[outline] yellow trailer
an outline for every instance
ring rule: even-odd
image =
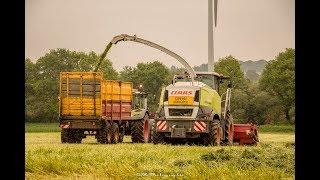
[[[60,72],[59,114],[60,126],[62,128],[61,133],[61,139],[62,143],[79,143],[88,135],[95,135],[99,143],[114,143],[121,142],[125,133],[128,132],[133,136],[133,140],[140,143],[142,138],[143,141],[143,132],[139,131],[144,124],[140,122],[144,120],[147,111],[139,111],[141,115],[135,117],[136,113],[132,114],[133,86],[131,82],[126,82],[111,80],[104,80],[102,72]]]

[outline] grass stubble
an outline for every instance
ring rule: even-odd
[[[240,180],[245,179],[294,179],[294,134],[290,133],[260,133],[260,143],[256,146],[226,146],[210,147],[191,145],[179,145],[161,144],[157,145],[149,144],[132,144],[129,136],[125,137],[124,143],[118,144],[98,144],[93,137],[88,137],[83,140],[82,144],[64,144],[60,143],[60,132],[38,132],[25,134],[26,145],[25,164],[26,179],[160,179],[236,179]]]

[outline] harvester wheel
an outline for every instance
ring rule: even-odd
[[[117,123],[112,123],[111,127],[112,131],[112,140],[111,138],[112,143],[116,143],[115,144],[120,142],[120,137],[119,128]]]
[[[148,138],[145,133],[145,136],[144,134],[145,140],[145,142],[148,143],[152,142],[151,138],[152,130],[152,126],[154,122],[154,119],[149,119],[148,128]]]
[[[203,137],[204,145],[209,146],[209,145],[213,145],[215,146],[220,145],[221,139],[221,133],[220,121],[218,120],[213,120],[213,121],[209,123],[209,133],[206,134],[205,133]]]
[[[145,114],[144,118],[139,120],[133,121],[131,125],[131,130],[132,142],[135,143],[139,143],[148,142],[149,140],[150,135],[150,134],[148,135],[147,132],[150,132],[149,127],[149,119],[148,114]],[[146,134],[147,135],[148,137],[145,137]],[[145,129],[146,128],[148,129]],[[145,132],[146,130],[146,133]]]
[[[164,142],[164,138],[163,134],[157,132],[156,129],[156,124],[154,120],[152,123],[152,124],[151,128],[152,126],[151,137],[151,142],[152,140],[153,144],[157,144],[162,143]]]

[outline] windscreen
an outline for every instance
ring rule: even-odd
[[[213,88],[214,88],[214,80],[212,76],[197,76],[195,79],[195,80],[203,83]]]

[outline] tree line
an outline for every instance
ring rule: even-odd
[[[233,84],[231,104],[231,108],[234,119],[239,122],[252,122],[260,124],[287,123],[294,123],[295,108],[294,110],[295,97],[294,49],[287,49],[268,62],[258,81],[252,81],[246,78],[240,67],[239,60],[232,56],[228,56],[220,59],[215,64],[214,71],[218,72],[230,77]],[[34,62],[28,58],[25,61],[25,122],[58,122],[59,73],[65,71],[92,71],[99,57],[94,51],[88,53],[72,51],[65,49],[54,49],[47,53]],[[155,111],[158,105],[161,88],[171,83],[172,78],[175,73],[185,71],[182,68],[170,69],[159,61],[155,61],[144,63],[138,63],[135,67],[125,66],[119,73],[114,69],[111,60],[105,59],[101,65],[99,71],[103,72],[105,79],[128,81],[132,82],[135,89],[142,83],[145,91],[148,92],[148,105],[151,111]],[[223,83],[221,88],[223,93],[226,89],[226,83]]]

